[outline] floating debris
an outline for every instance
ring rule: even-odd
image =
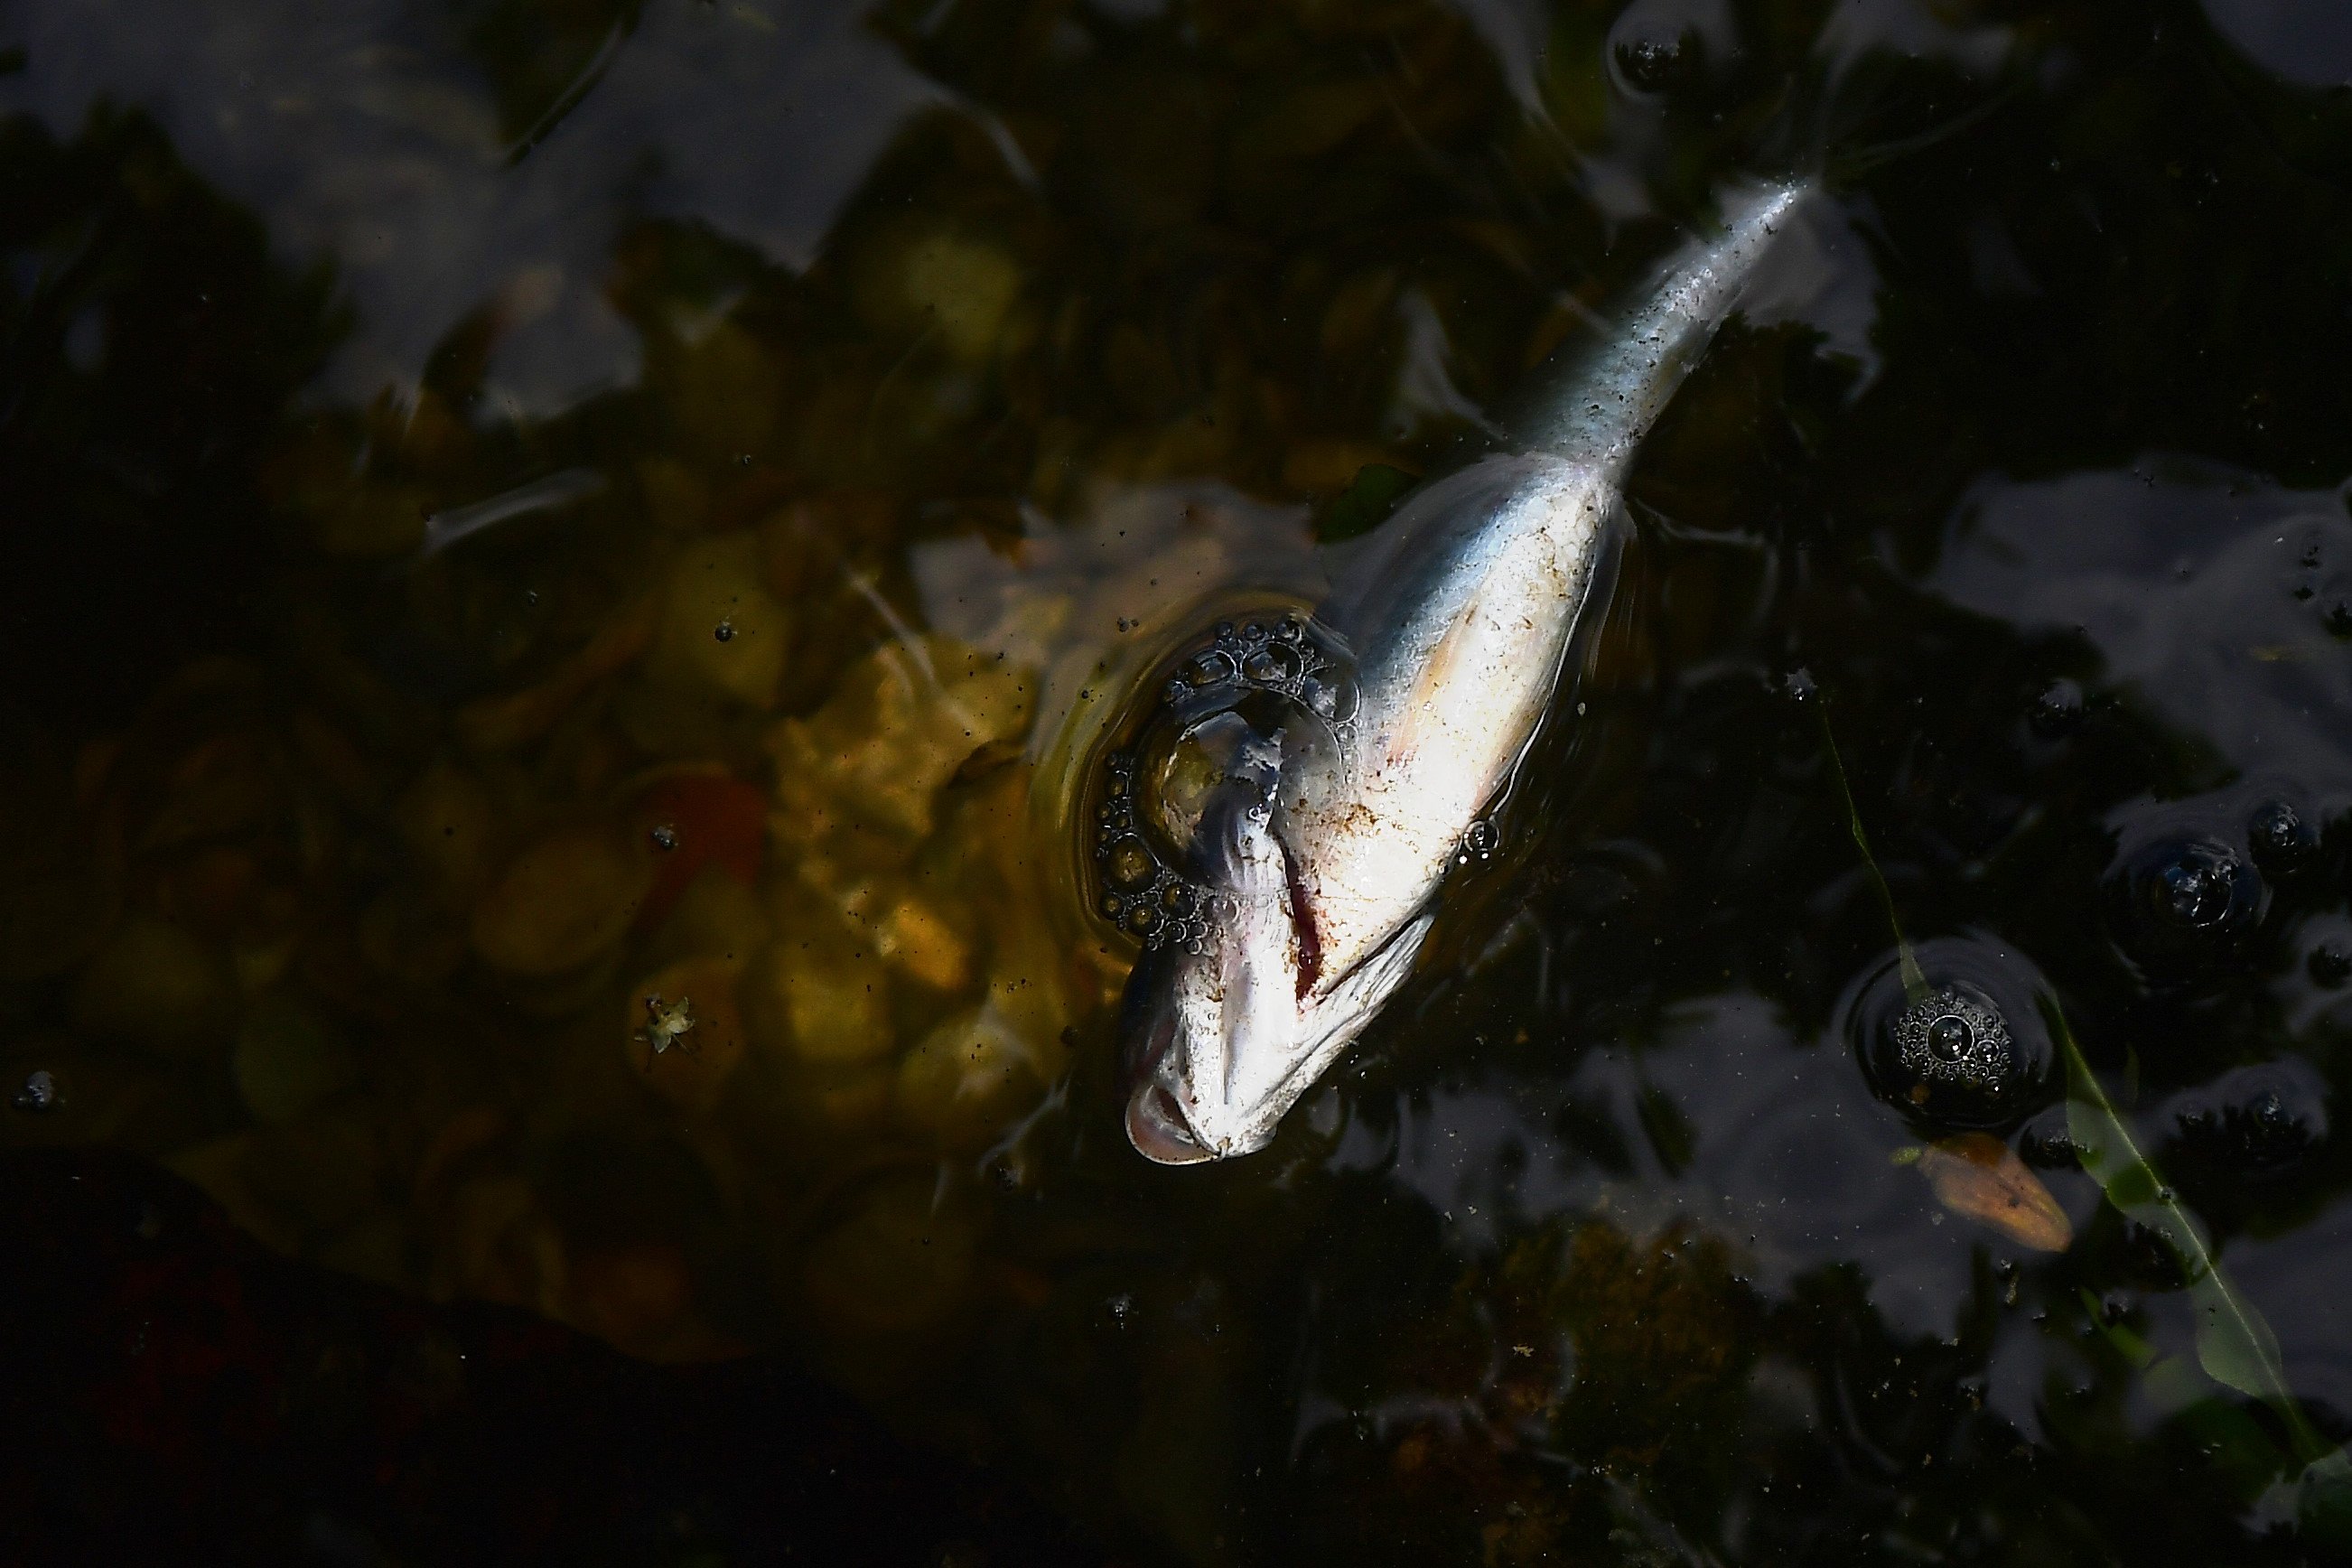
[[[2051,682],[2036,699],[2029,715],[2029,725],[2036,734],[2045,739],[2054,740],[2069,735],[2080,728],[2084,713],[2084,700],[2081,687],[2073,679],[2060,679]]]
[[[528,482],[488,499],[430,514],[425,521],[419,558],[429,559],[467,537],[510,520],[561,507],[601,493],[607,487],[604,477],[591,469],[576,468],[559,471]]]
[[[2042,1251],[2063,1251],[2073,1241],[2072,1225],[2048,1188],[2003,1141],[1984,1132],[1969,1132],[1939,1139],[1916,1153],[1916,1167],[1929,1182],[1938,1201],[1950,1210],[1989,1226],[2022,1246]]]
[[[668,1003],[656,992],[642,998],[648,1020],[635,1037],[648,1046],[653,1056],[657,1058],[673,1047],[685,1048],[685,1038],[695,1027],[690,998],[682,995],[674,1003]]]
[[[16,1110],[31,1114],[45,1114],[61,1108],[63,1101],[61,1092],[53,1075],[46,1069],[35,1069],[29,1073],[10,1101]]]

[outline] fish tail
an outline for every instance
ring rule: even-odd
[[[1552,378],[1559,391],[1537,405],[1518,433],[1525,447],[1596,468],[1613,482],[1732,310],[1755,266],[1816,185],[1810,178],[1734,187],[1723,198],[1721,233],[1691,240],[1669,258],[1601,342],[1583,350],[1571,370]]]

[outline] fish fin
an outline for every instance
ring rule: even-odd
[[[1300,1038],[1303,1047],[1289,1079],[1309,1084],[1320,1077],[1362,1030],[1410,973],[1434,918],[1424,913],[1406,924],[1384,944],[1336,982],[1321,999],[1309,1005],[1301,1018]]]

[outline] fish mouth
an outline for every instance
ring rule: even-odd
[[[1140,1085],[1129,1100],[1124,1121],[1132,1146],[1146,1158],[1161,1165],[1187,1165],[1211,1162],[1220,1157],[1192,1130],[1174,1095],[1156,1079]]]

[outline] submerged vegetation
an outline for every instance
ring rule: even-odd
[[[0,592],[0,1123],[9,1145],[104,1143],[169,1164],[281,1253],[425,1296],[525,1306],[659,1362],[776,1355],[818,1368],[905,1430],[988,1462],[1139,1562],[2317,1561],[2344,1530],[2352,993],[2351,390],[2352,113],[2231,5],[1269,3],[985,0],[841,7],[521,0],[371,10],[357,52],[279,0],[215,0],[223,26],[164,52],[172,7],[115,0],[104,28],[35,4],[0,38],[0,506],[13,521]],[[1457,463],[1540,364],[1744,173],[1822,155],[1837,192],[1678,397],[1635,470],[1616,595],[1404,993],[1265,1152],[1213,1171],[1146,1167],[1118,1129],[1108,1011],[1139,943],[1092,911],[1100,751],[1238,594],[1287,605],[1312,591],[1315,545],[1370,532],[1414,479]]]

